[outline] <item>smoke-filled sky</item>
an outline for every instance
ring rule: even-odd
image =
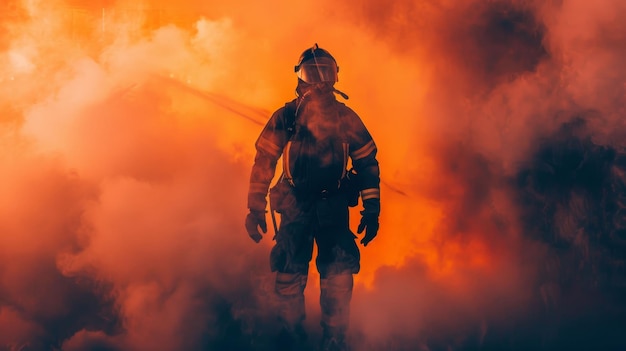
[[[332,1],[243,1],[7,0],[0,7],[0,350],[265,350],[273,327],[269,256],[272,229],[258,246],[249,239],[243,226],[254,141],[272,112],[294,97],[296,79],[293,69],[301,52],[315,43],[332,53],[340,66],[338,88],[351,96],[346,103],[361,116],[378,145],[382,180],[382,207],[380,235],[362,252],[362,271],[356,278],[350,335],[356,350],[398,350],[549,349],[565,345],[626,346],[618,331],[625,325],[626,302],[620,293],[626,288],[623,222],[624,172],[626,77],[626,2],[619,0],[488,0],[370,0],[352,4]],[[317,274],[312,270],[307,289],[308,328],[315,341],[319,315]],[[355,229],[359,213],[354,209],[352,221]]]

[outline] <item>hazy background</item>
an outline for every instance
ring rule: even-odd
[[[0,7],[0,350],[267,350],[275,326],[271,296],[273,278],[268,263],[272,232],[257,246],[245,234],[246,195],[255,139],[272,112],[294,96],[296,78],[292,70],[301,52],[316,42],[335,56],[340,67],[338,88],[351,96],[347,103],[361,116],[378,144],[383,184],[381,226],[377,239],[363,251],[362,273],[356,276],[350,336],[356,350],[518,350],[568,348],[617,349],[625,347],[626,306],[625,157],[626,43],[626,3],[620,0],[485,1],[435,0],[366,1],[341,4],[332,2],[168,1],[7,0]],[[308,326],[313,346],[319,337],[318,275],[312,270],[307,289]]]

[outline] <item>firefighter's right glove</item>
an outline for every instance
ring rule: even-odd
[[[249,236],[258,244],[262,238],[262,235],[259,231],[259,227],[263,233],[267,233],[267,228],[265,211],[254,210],[250,210],[250,212],[247,216],[245,222],[245,226]]]
[[[362,217],[359,225],[356,232],[360,234],[365,230],[365,235],[360,242],[365,246],[375,238],[377,234],[379,227],[380,199],[370,199],[363,201],[364,209],[361,213]]]

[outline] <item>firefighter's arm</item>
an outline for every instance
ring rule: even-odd
[[[379,228],[380,200],[380,176],[379,165],[376,156],[377,152],[377,148],[373,140],[366,131],[363,131],[364,137],[355,146],[354,150],[351,150],[350,155],[354,167],[358,175],[360,193],[363,204],[362,218],[357,230],[360,235],[365,229],[365,235],[360,242],[365,246],[376,237]]]
[[[256,153],[251,173],[248,194],[248,207],[251,212],[247,215],[245,225],[248,233],[255,242],[259,242],[262,236],[257,227],[264,233],[268,232],[265,217],[267,202],[266,198],[270,184],[274,176],[277,162],[281,155],[286,139],[284,128],[282,124],[282,108],[272,116],[255,143]]]

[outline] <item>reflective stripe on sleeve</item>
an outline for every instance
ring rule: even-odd
[[[378,188],[369,188],[361,191],[361,196],[363,201],[364,200],[376,198],[380,199],[380,189]]]
[[[281,150],[279,146],[273,143],[270,140],[266,139],[268,138],[260,137],[257,143],[257,147],[275,157],[279,155]]]
[[[359,149],[351,153],[351,158],[354,160],[358,160],[363,158],[371,154],[376,148],[375,144],[374,144],[373,140],[370,140],[369,142]]]
[[[259,193],[266,194],[268,190],[268,185],[264,183],[260,183],[252,182],[251,184],[250,182],[249,193]]]

